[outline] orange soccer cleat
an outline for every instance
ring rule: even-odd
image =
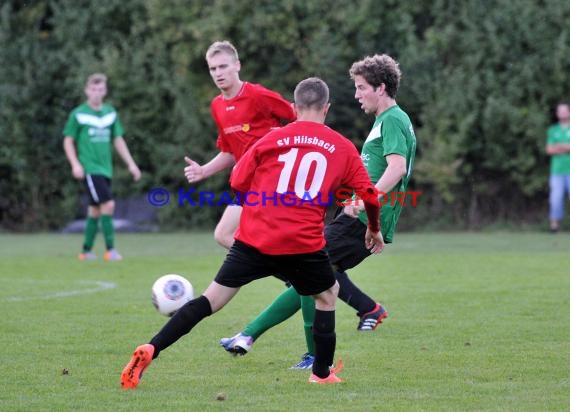
[[[328,377],[325,378],[321,378],[314,374],[310,375],[309,382],[311,383],[326,384],[330,384],[341,383],[343,382],[335,373],[331,372]]]
[[[116,249],[110,249],[105,252],[103,257],[105,261],[119,261],[123,259],[122,257]]]
[[[154,351],[154,346],[150,344],[144,344],[136,348],[130,361],[123,370],[121,377],[121,385],[123,389],[133,389],[137,387],[144,371],[151,364]]]

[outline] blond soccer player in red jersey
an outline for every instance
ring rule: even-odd
[[[221,93],[211,101],[211,113],[218,130],[217,145],[221,152],[203,166],[186,156],[187,166],[184,171],[188,181],[193,184],[234,165],[253,144],[271,130],[295,119],[295,113],[291,104],[279,94],[260,85],[242,81],[239,74],[241,67],[237,49],[229,41],[219,41],[212,44],[206,52],[206,59],[212,79]],[[242,207],[237,205],[229,205],[224,212],[214,232],[215,239],[222,246],[229,249],[234,241],[234,233],[239,223]]]

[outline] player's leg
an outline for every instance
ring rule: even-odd
[[[243,333],[256,339],[269,329],[279,324],[295,314],[301,307],[301,297],[293,287],[289,287],[284,291],[265,309],[253,320],[247,325],[243,332]]]
[[[113,220],[113,216],[115,208],[115,204],[111,188],[111,179],[105,176],[97,175],[87,175],[86,181],[90,195],[94,200],[98,206],[99,212],[99,217],[106,247],[106,251],[104,255],[104,260],[122,260],[121,256],[116,250],[114,244],[114,238],[115,234]]]
[[[97,206],[93,206],[89,205],[88,208],[84,232],[84,241],[83,245],[82,252],[79,256],[79,260],[92,260],[96,259],[96,255],[92,251],[98,230],[99,220],[99,209]]]
[[[234,236],[235,232],[238,227],[243,207],[236,205],[228,205],[226,208],[214,231],[214,237],[217,242],[226,249],[230,249],[234,242]]]
[[[332,260],[340,264],[351,267],[355,266],[371,254],[365,247],[363,239],[366,228],[359,220],[346,216],[325,227],[325,236],[327,240],[327,247]],[[230,338],[221,338],[220,343],[226,350],[235,354],[244,354],[249,351],[254,341],[263,333],[270,328],[285,320],[298,310],[298,303],[289,299],[293,294],[297,295],[296,291],[289,289],[280,296],[242,331]],[[355,285],[344,271],[336,271],[335,275],[340,287],[338,297],[355,309],[360,319],[357,329],[362,331],[367,330],[373,330],[389,315],[384,307],[372,299]],[[312,328],[315,310],[315,303],[312,299],[301,296],[301,306],[303,314],[304,329],[307,347],[307,351],[301,358],[300,362],[293,366],[292,369],[305,369],[311,367],[314,357],[314,345]]]
[[[566,196],[570,201],[570,174],[566,174],[568,175],[564,175],[564,185],[566,189]],[[564,201],[562,203],[564,206]]]
[[[99,226],[100,212],[100,203],[98,194],[91,175],[87,175],[83,181],[88,197],[89,206],[88,207],[84,233],[84,239],[82,253],[78,256],[79,260],[92,260],[96,259],[96,255],[92,251]]]
[[[302,315],[303,316],[304,326],[305,335],[307,343],[307,348],[309,353],[314,354],[314,345],[312,341],[312,326],[314,322],[315,308],[315,303],[314,299],[308,296],[300,296],[301,303]]]
[[[219,343],[225,350],[231,353],[244,355],[250,350],[253,343],[256,340],[266,331],[284,321],[296,313],[301,306],[300,300],[301,298],[294,288],[289,287],[282,293],[266,308],[254,319],[246,326],[244,330],[230,338],[222,338]]]
[[[286,260],[281,257],[280,267],[282,267],[282,272],[302,296],[312,295],[315,300],[315,312],[312,330],[315,347],[315,358],[312,368],[312,374],[308,381],[322,383],[337,383],[341,381],[330,368],[333,363],[336,344],[335,321],[335,308],[338,291],[338,286],[326,252],[322,250],[314,253],[302,255],[289,255]]]
[[[335,282],[334,286],[319,294],[314,295],[315,301],[315,313],[313,327],[313,337],[315,344],[315,360],[313,366],[313,373],[320,378],[327,378],[330,372],[329,368],[333,364],[336,345],[335,320],[335,306],[339,283]]]
[[[340,288],[338,297],[347,304],[354,308],[359,313],[365,313],[367,310],[375,305],[375,301],[366,294],[355,284],[351,280],[345,271],[336,270],[335,273],[336,278],[339,283]]]
[[[325,236],[327,243],[326,247],[332,263],[336,270],[335,275],[340,287],[338,297],[356,310],[360,319],[357,330],[374,330],[387,316],[387,312],[383,307],[360,289],[350,280],[345,270],[356,266],[369,256],[370,252],[366,248],[363,240],[366,232],[366,226],[358,219],[342,214],[325,227]]]
[[[266,276],[268,263],[264,256],[254,249],[240,242],[236,242],[227,255],[214,280],[202,295],[186,304],[176,312],[158,333],[147,344],[137,347],[130,361],[123,370],[121,377],[121,385],[126,389],[134,388],[138,385],[143,372],[160,353],[188,333],[201,321],[206,317],[220,310],[238,291],[240,287],[256,279]]]
[[[101,225],[106,247],[106,251],[104,255],[104,259],[108,261],[115,261],[122,260],[122,257],[115,248],[115,231],[114,227],[113,216],[115,208],[115,200],[109,200],[101,204]]]
[[[200,321],[223,308],[235,295],[239,291],[239,287],[227,287],[213,281],[203,293],[201,296],[188,302],[177,311],[173,316],[155,336],[151,339],[150,343],[154,348],[153,359],[157,357],[161,351],[167,348],[183,336],[190,332]]]
[[[549,197],[549,206],[550,210],[549,214],[550,220],[550,230],[555,233],[559,230],[560,222],[564,214],[564,194],[565,180],[563,175],[551,175],[549,179],[550,192]]]
[[[315,314],[315,300],[310,296],[301,296],[301,306],[303,319],[303,323],[307,352],[302,355],[300,361],[294,365],[289,369],[311,369],[315,358],[315,346],[313,336],[313,326]]]
[[[357,316],[361,318],[356,330],[363,331],[370,331],[376,329],[383,320],[388,317],[388,313],[385,308],[359,289],[358,286],[351,281],[346,272],[335,271],[336,278],[339,283],[339,298],[357,311]]]
[[[125,389],[133,389],[137,387],[144,371],[159,354],[163,350],[167,348],[189,332],[202,320],[213,313],[210,301],[203,294],[199,297],[188,302],[177,311],[156,335],[152,338],[148,344],[141,345],[136,348],[131,359],[124,369],[121,375],[121,386]],[[211,295],[215,297],[218,306],[224,298],[229,300],[235,293],[228,291],[221,290],[217,291],[215,287],[209,287]],[[220,293],[220,296],[215,296],[214,293]]]
[[[235,296],[240,287],[254,280],[265,276],[266,268],[264,257],[258,251],[239,242],[232,246],[214,280],[200,297],[189,302],[179,309],[176,313],[160,332],[149,342],[155,346],[155,358],[164,349],[186,334],[199,322],[205,317],[218,311]]]
[[[300,296],[292,286],[280,295],[265,309],[240,332],[232,337],[228,338],[222,338],[219,343],[225,350],[233,354],[244,355],[250,351],[253,344],[264,332],[284,321],[296,313],[301,308],[303,313],[303,317],[305,337],[307,348],[307,352],[302,355],[300,361],[291,367],[291,369],[311,369],[314,359],[314,345],[312,327],[314,319],[315,307],[315,303],[313,298],[309,296]]]

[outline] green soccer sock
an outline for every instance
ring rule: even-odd
[[[88,252],[92,250],[97,233],[98,229],[98,225],[99,219],[91,216],[88,216],[86,220],[85,230],[84,233],[84,237],[83,252]]]
[[[113,217],[110,215],[101,215],[101,224],[104,237],[107,250],[114,249],[114,232]]]
[[[254,340],[261,336],[264,332],[289,318],[299,310],[301,306],[300,300],[300,296],[293,287],[290,287],[280,295],[262,312],[246,326],[242,333],[248,336],[252,336]]]
[[[303,316],[305,337],[306,341],[307,348],[307,352],[315,356],[315,350],[312,326],[313,326],[315,314],[315,302],[313,297],[309,296],[301,296],[301,307]]]

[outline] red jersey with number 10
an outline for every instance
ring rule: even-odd
[[[324,230],[324,218],[327,206],[334,201],[332,197],[338,188],[351,188],[360,193],[376,192],[354,144],[337,132],[320,123],[304,121],[297,121],[271,132],[254,144],[236,165],[232,173],[230,182],[244,208],[235,238],[269,255],[312,253],[325,247]]]
[[[231,99],[224,99],[222,95],[217,96],[211,103],[211,114],[218,128],[218,134],[217,145],[222,152],[228,152],[233,154],[237,161],[256,141],[271,130],[282,126],[281,120],[288,122],[295,120],[296,116],[291,104],[279,94],[260,85],[244,82],[242,87],[237,96]]]

